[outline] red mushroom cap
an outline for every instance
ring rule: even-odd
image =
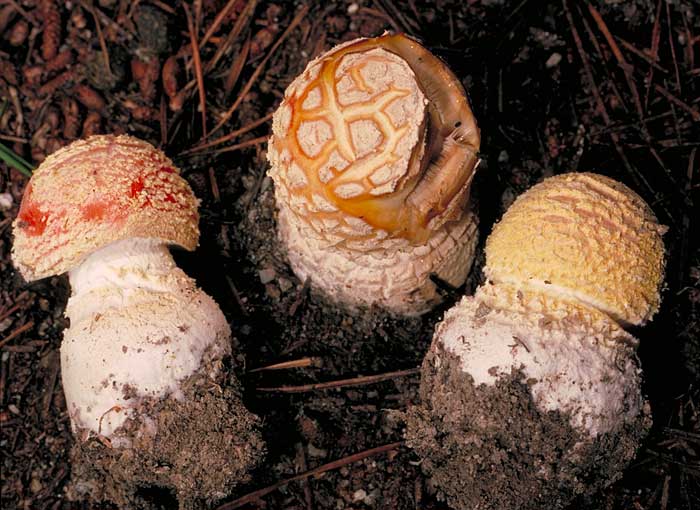
[[[192,250],[197,246],[199,234],[198,225],[198,202],[187,182],[179,175],[179,171],[165,154],[148,143],[129,136],[100,135],[74,142],[51,155],[36,169],[26,187],[14,229],[13,261],[26,279],[30,281],[69,271],[90,253],[114,241],[133,237],[154,238]]]

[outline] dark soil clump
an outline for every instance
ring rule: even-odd
[[[205,375],[209,371],[204,369],[183,382],[183,398],[144,399],[136,409],[134,417],[116,431],[110,440],[93,436],[83,443],[77,439],[71,453],[73,480],[69,492],[73,499],[81,500],[89,496],[94,500],[111,502],[122,508],[155,509],[179,506],[180,510],[205,508],[227,496],[236,486],[251,481],[252,469],[262,461],[265,450],[259,431],[260,420],[243,407],[240,396],[240,386],[234,376],[222,377],[217,382]],[[124,441],[130,441],[132,446],[117,446]]]
[[[420,395],[423,403],[407,411],[407,444],[414,449],[422,459],[422,468],[434,481],[451,507],[460,510],[483,509],[563,509],[577,497],[592,495],[619,479],[651,425],[648,406],[644,417],[632,424],[624,424],[624,429],[602,435],[592,440],[589,435],[572,427],[567,416],[557,411],[541,412],[535,407],[524,374],[514,370],[509,378],[500,378],[494,386],[474,385],[472,377],[463,372],[459,358],[438,346],[433,346],[423,363]]]

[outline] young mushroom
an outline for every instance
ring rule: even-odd
[[[476,218],[468,207],[469,189],[478,161],[480,135],[463,86],[444,63],[411,38],[401,35],[385,35],[376,38],[358,39],[338,46],[311,62],[286,90],[284,99],[273,117],[273,131],[268,152],[278,211],[278,232],[287,249],[290,266],[301,280],[310,279],[312,285],[335,301],[352,308],[362,305],[376,305],[400,314],[420,314],[430,309],[439,299],[431,273],[455,287],[463,284],[472,263],[476,241]]]
[[[227,495],[235,484],[249,480],[248,471],[259,461],[264,447],[258,431],[259,419],[243,408],[237,381],[226,373],[224,364],[231,354],[231,330],[217,303],[196,286],[196,282],[177,267],[167,247],[173,244],[192,251],[198,244],[198,201],[171,161],[152,145],[128,136],[96,136],[75,142],[47,157],[28,182],[14,228],[13,262],[28,281],[68,272],[72,291],[65,314],[71,320],[61,346],[62,379],[68,411],[77,442],[72,453],[75,496],[114,501],[121,507],[140,507],[139,492],[155,486],[176,492],[182,509],[201,501],[214,501]]]
[[[650,411],[640,389],[641,372],[636,355],[637,340],[623,329],[624,325],[642,325],[658,310],[664,267],[663,229],[645,202],[625,186],[596,174],[580,173],[547,178],[517,199],[487,240],[485,273],[490,280],[448,312],[436,329],[434,340],[422,367],[421,404],[408,411],[407,443],[423,458],[422,468],[431,475],[453,509],[564,508],[577,496],[592,494],[619,479],[651,425]]]

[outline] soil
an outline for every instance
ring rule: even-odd
[[[464,288],[444,288],[445,302],[435,311],[419,319],[395,319],[376,309],[352,316],[323,301],[292,275],[277,244],[264,146],[271,124],[263,119],[275,109],[286,86],[302,71],[308,60],[341,42],[394,29],[416,37],[450,66],[465,85],[482,132],[482,160],[474,184],[482,241],[513,198],[544,177],[566,171],[596,171],[624,182],[642,196],[670,229],[664,239],[669,253],[662,309],[650,324],[632,333],[641,340],[639,352],[655,426],[621,479],[593,496],[574,500],[571,509],[686,509],[700,506],[700,286],[700,218],[697,213],[700,125],[700,11],[695,2],[684,0],[596,0],[591,2],[478,0],[297,2],[204,0],[192,3],[114,0],[58,2],[54,0],[19,0],[0,4],[0,142],[33,165],[71,140],[97,132],[127,132],[160,146],[178,165],[201,201],[201,245],[195,253],[176,253],[177,263],[220,303],[234,330],[235,372],[243,389],[243,405],[260,417],[268,455],[247,482],[236,487],[221,508],[234,508],[234,500],[316,467],[324,472],[249,497],[241,507],[279,509],[447,509],[413,451],[400,444],[353,462],[352,454],[404,440],[403,411],[420,401],[418,368],[428,350],[432,329],[446,308],[481,281],[481,254]],[[70,452],[74,442],[62,392],[58,355],[69,288],[64,276],[26,284],[10,263],[11,229],[27,179],[14,165],[0,164],[0,502],[3,508],[100,508],[94,501],[69,501],[66,493],[71,477]],[[312,385],[349,378],[355,384],[332,387]],[[253,370],[282,362],[294,362],[292,368]],[[156,491],[152,498],[171,508],[174,503]],[[233,137],[203,148],[204,131],[208,143],[230,133]],[[389,373],[378,381],[361,377]]]
[[[569,416],[558,411],[540,412],[533,401],[526,376],[521,371],[513,369],[511,374],[500,378],[493,386],[475,385],[472,377],[463,371],[459,357],[447,351],[439,344],[433,344],[423,363],[420,395],[422,404],[409,408],[407,415],[407,443],[423,459],[422,468],[439,488],[438,495],[447,500],[451,507],[459,510],[516,508],[521,509],[563,509],[577,497],[589,497],[619,479],[651,424],[648,415],[593,439],[584,431],[572,428]]]
[[[235,486],[251,480],[251,472],[264,457],[265,449],[259,430],[261,421],[243,407],[240,397],[240,387],[230,366],[225,366],[220,359],[208,362],[198,373],[183,381],[183,398],[142,399],[135,408],[134,415],[108,439],[92,436],[85,441],[76,441],[71,451],[72,479],[67,492],[72,500],[90,499],[114,503],[119,508],[172,508],[177,506],[182,510],[209,507],[229,494]],[[214,369],[222,375],[213,381],[209,375]]]

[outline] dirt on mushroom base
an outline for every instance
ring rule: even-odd
[[[204,366],[199,372],[189,377],[182,385],[183,398],[144,399],[136,409],[134,416],[111,437],[112,441],[123,438],[132,442],[132,448],[110,447],[109,442],[93,437],[84,442],[76,440],[71,453],[73,471],[68,493],[71,499],[82,500],[89,496],[96,501],[110,501],[120,508],[154,509],[178,507],[182,510],[205,508],[229,495],[235,486],[250,482],[253,468],[264,459],[265,447],[259,432],[260,420],[242,406],[240,385],[233,375],[221,377],[216,381],[207,376],[212,367]],[[156,436],[139,432],[143,428],[157,430]],[[222,373],[227,375],[228,371],[224,366]]]
[[[557,411],[542,413],[535,406],[523,374],[514,370],[509,378],[501,379],[493,386],[474,386],[472,377],[463,372],[460,359],[439,346],[436,352],[431,349],[424,362],[421,389],[422,404],[407,410],[407,443],[424,459],[423,470],[445,491],[440,494],[455,509],[481,508],[486,509],[519,508],[524,510],[541,508],[560,509],[567,507],[577,496],[590,497],[620,478],[624,469],[635,454],[641,438],[645,436],[651,425],[648,406],[644,417],[614,433],[602,435],[592,441],[571,426],[569,417]]]
[[[594,1],[613,34],[641,49],[651,47],[653,21],[659,18],[660,64],[664,69],[647,82],[649,63],[623,49],[640,93],[650,98],[646,122],[640,122],[624,74],[610,59],[606,42],[583,6],[572,2],[542,2],[542,9],[523,2],[446,0],[439,3],[415,0],[416,11],[404,9],[401,17],[417,23],[419,37],[449,63],[470,90],[485,135],[484,160],[474,188],[482,191],[481,224],[484,237],[516,196],[548,174],[574,170],[597,170],[620,179],[653,202],[657,214],[668,206],[677,217],[666,240],[675,262],[668,267],[669,288],[660,315],[640,333],[640,353],[655,417],[655,430],[622,482],[603,492],[598,501],[574,509],[648,508],[697,506],[696,480],[689,471],[697,449],[683,434],[698,429],[699,390],[689,387],[686,372],[700,375],[699,320],[698,259],[694,255],[697,222],[684,204],[694,190],[692,175],[685,177],[694,149],[698,124],[654,91],[659,84],[690,105],[699,82],[693,78],[688,60],[700,17],[683,17],[692,2]],[[227,259],[225,235],[215,245],[219,230],[239,219],[230,212],[244,179],[257,180],[265,160],[263,150],[246,149],[230,158],[210,156],[200,164],[185,163],[186,176],[205,205],[203,248],[210,244],[212,257],[203,258],[201,249],[192,257],[187,272],[211,283],[207,289],[234,322],[234,333],[246,345],[239,358],[254,367],[310,355],[322,356],[325,368],[260,372],[243,381],[248,403],[266,420],[266,433],[278,438],[265,463],[238,495],[258,489],[303,470],[300,452],[306,452],[307,468],[401,438],[400,431],[384,431],[384,408],[403,409],[408,401],[417,400],[417,376],[364,387],[291,395],[258,393],[255,387],[325,380],[419,365],[428,343],[420,338],[412,356],[402,345],[395,361],[388,345],[386,359],[377,360],[376,349],[360,344],[354,351],[342,324],[326,340],[301,344],[279,359],[288,341],[307,341],[318,326],[312,322],[279,339],[267,312],[286,313],[299,294],[296,287],[281,292],[283,273],[269,287],[271,294],[281,293],[284,303],[276,304],[258,277],[262,264],[248,271],[247,257]],[[66,453],[73,442],[60,381],[57,352],[65,322],[62,313],[69,291],[66,278],[55,278],[26,287],[9,264],[10,232],[3,218],[17,213],[0,205],[0,307],[5,310],[21,309],[0,322],[2,337],[34,323],[33,329],[3,345],[0,363],[0,447],[2,451],[2,505],[11,508],[73,508],[78,505],[64,501],[64,485],[71,470]],[[107,100],[109,111],[99,113],[80,102],[69,85],[46,99],[36,93],[75,71],[58,69],[32,82],[42,58],[37,57],[41,35],[20,47],[3,46],[3,58],[9,54],[16,68],[1,75],[10,82],[16,73],[24,120],[23,131],[15,133],[12,104],[5,109],[8,131],[31,140],[14,151],[35,162],[83,132],[127,132],[158,143],[158,96],[150,101],[138,82],[125,79],[133,52],[115,23],[122,2],[101,2],[93,8],[103,21],[114,85],[91,84]],[[375,36],[392,27],[382,10],[399,2],[348,2],[302,2],[313,6],[307,20],[278,49],[240,105],[228,130],[245,126],[271,112],[288,82],[302,70],[308,59],[342,41],[360,36]],[[396,457],[381,455],[263,497],[268,509],[305,509],[308,493],[312,508],[383,508],[435,510],[430,481],[422,479],[415,456],[402,449]],[[252,23],[216,71],[227,72],[247,37],[269,36],[246,63],[238,86],[227,96],[218,79],[205,80],[210,113],[227,110],[272,43],[288,25],[299,3],[260,1]],[[58,3],[65,38],[60,48],[91,57],[95,73],[104,79],[104,55],[96,44],[93,19],[82,2]],[[168,139],[179,133],[165,148],[170,155],[200,143],[196,93],[185,105],[185,115],[167,114]],[[613,124],[606,126],[562,6],[568,5]],[[190,41],[181,2],[174,2],[170,13],[172,54]],[[227,2],[204,1],[200,37]],[[0,183],[18,202],[24,180],[3,171]],[[223,276],[232,278],[251,318],[242,317]],[[308,306],[324,312],[322,306],[304,299],[295,316],[314,321],[314,313],[301,313]],[[206,170],[213,168],[221,190],[221,201],[212,195]],[[615,151],[614,133],[632,166],[626,169]],[[60,121],[63,101],[81,111]],[[650,163],[649,147],[655,147],[667,166]],[[683,89],[674,87],[674,64],[677,55]],[[218,51],[219,43],[203,47],[205,60]],[[33,16],[32,0],[15,1]],[[638,183],[636,175],[654,185],[654,194]],[[683,239],[689,240],[689,258],[683,259]],[[233,20],[216,34],[226,37]],[[250,138],[268,134],[263,125]],[[390,330],[376,337],[390,343]],[[670,57],[669,39],[675,44],[676,56]],[[672,132],[684,142],[673,147]],[[17,12],[13,23],[28,24]],[[640,134],[648,128],[651,145]],[[689,223],[683,227],[684,207]]]
[[[327,357],[325,365],[338,363],[337,371],[366,373],[394,369],[398,366],[409,368],[420,365],[421,356],[431,341],[434,325],[445,308],[456,296],[448,297],[440,309],[422,317],[398,317],[374,307],[348,311],[331,302],[296,278],[289,267],[284,247],[277,236],[276,213],[272,181],[266,177],[262,182],[259,194],[251,200],[241,224],[233,234],[233,240],[246,254],[251,264],[248,270],[265,286],[264,315],[275,320],[278,346],[281,354],[288,354],[299,348],[308,354],[327,354],[330,349],[339,351],[339,356]]]
[[[539,509],[544,501],[553,508],[562,508],[574,500],[580,505],[596,508],[600,503],[600,490],[619,479],[624,468],[635,455],[640,438],[646,434],[650,423],[647,419],[637,427],[623,432],[621,442],[605,436],[580,450],[581,457],[565,454],[582,436],[570,426],[568,418],[557,413],[542,415],[536,410],[526,386],[506,381],[487,392],[478,392],[469,382],[452,355],[441,353],[446,372],[452,372],[449,377],[440,377],[441,390],[436,389],[438,373],[431,370],[418,396],[417,376],[400,388],[402,395],[398,406],[385,417],[383,427],[389,430],[391,440],[401,440],[408,429],[407,443],[413,448],[416,471],[424,470],[426,494],[416,493],[414,501],[423,500],[423,508],[447,508],[434,500],[444,498],[437,488],[442,485],[461,496],[447,501],[455,508],[472,508],[486,495],[496,508],[515,508],[529,502]],[[266,338],[273,353],[267,352],[267,359],[280,358],[297,348],[305,354],[322,356],[324,372],[362,374],[420,365],[431,341],[435,324],[463,293],[470,294],[481,281],[482,257],[476,261],[464,289],[448,295],[441,308],[420,318],[401,319],[376,309],[353,313],[344,311],[308,289],[296,279],[287,265],[283,246],[277,240],[273,185],[266,177],[260,184],[257,197],[240,199],[246,214],[231,239],[249,259],[248,277],[264,284],[263,296],[255,300],[258,314],[273,319],[267,326],[275,333]],[[436,440],[434,424],[425,414],[429,408],[419,402],[428,402],[431,394],[433,407],[447,409],[453,423],[466,426],[479,409],[491,409],[494,413],[506,416],[517,402],[519,428],[513,431],[510,445],[515,459],[511,465],[536,472],[540,456],[546,458],[550,468],[547,473],[527,481],[519,474],[500,467],[489,477],[490,483],[479,485],[465,475],[457,479],[452,473],[468,473],[467,464],[479,456],[491,463],[494,445],[489,442],[500,430],[484,431],[485,443],[462,449],[456,444],[445,445]],[[312,416],[316,409],[348,402],[318,393],[302,394],[303,409]],[[284,379],[298,384],[318,381],[318,371],[303,369],[284,373]],[[430,449],[431,458],[441,458],[450,469],[438,473],[425,463]],[[344,416],[346,427],[366,427],[359,416]],[[258,349],[248,347],[248,358],[254,364]],[[458,393],[462,398],[450,401],[447,395]],[[317,433],[323,436],[334,434],[330,428]],[[416,472],[407,475],[419,481],[423,477]],[[425,363],[432,365],[433,354],[429,353]],[[447,455],[435,455],[435,450],[448,451]],[[552,490],[545,489],[553,479]]]

